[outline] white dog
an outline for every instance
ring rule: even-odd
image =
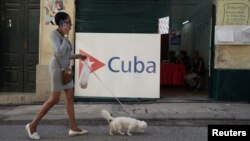
[[[147,123],[144,121],[142,121],[128,117],[115,117],[117,118],[112,117],[110,113],[106,110],[102,110],[101,112],[101,116],[108,121],[109,125],[110,133],[110,135],[113,135],[113,131],[120,133],[122,135],[126,134],[122,132],[122,129],[127,129],[127,133],[129,136],[133,135],[129,132],[134,131],[144,132],[144,131],[147,127]]]

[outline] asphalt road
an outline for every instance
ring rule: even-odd
[[[207,125],[212,124],[234,124],[249,125],[250,123],[249,121],[225,120],[183,120],[155,121],[148,121],[148,128],[145,133],[136,133],[132,136],[122,135],[117,134],[110,137],[108,128],[107,123],[102,121],[92,121],[94,122],[86,121],[78,121],[79,127],[89,130],[89,134],[84,136],[70,137],[68,135],[68,122],[64,121],[65,120],[59,121],[53,121],[55,122],[42,121],[37,130],[41,137],[41,141],[85,141],[207,141]],[[29,141],[25,128],[26,121],[12,122],[5,122],[1,121],[0,124],[0,141]]]
[[[108,131],[108,127],[103,125],[97,126],[86,126],[82,125],[79,127],[89,130],[89,134],[84,136],[68,137],[68,127],[64,125],[39,125],[38,131],[41,137],[41,140],[48,141],[86,141],[207,141],[207,127],[177,126],[149,126],[145,133],[136,133],[131,136],[126,136],[118,135],[110,136]],[[0,125],[0,141],[27,141],[29,140],[23,125]]]

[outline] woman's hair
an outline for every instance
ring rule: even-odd
[[[68,18],[66,17],[70,17],[69,16],[67,13],[63,12],[58,12],[55,16],[55,21],[56,25],[60,26],[62,23],[64,21]]]

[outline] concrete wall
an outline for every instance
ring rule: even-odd
[[[216,14],[216,25],[249,25],[250,17],[249,15],[250,11],[249,12],[250,6],[250,1],[248,0],[217,0],[216,9],[217,9]],[[215,51],[215,68],[222,69],[250,69],[250,46],[248,45],[241,46],[239,45],[219,45],[221,46],[216,46]]]

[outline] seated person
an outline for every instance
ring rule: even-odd
[[[200,87],[200,81],[203,76],[204,76],[205,72],[205,68],[203,59],[199,56],[199,53],[196,49],[194,52],[193,50],[192,57],[192,64],[191,68],[187,73],[185,76],[185,79],[186,81],[189,85],[190,86],[195,89]]]
[[[171,63],[176,63],[176,60],[175,51],[169,51],[168,58],[168,62]]]
[[[187,57],[187,52],[183,50],[181,51],[180,52],[180,53],[176,60],[176,63],[179,64],[184,64],[185,66],[186,71],[190,70],[190,59],[188,55]]]

